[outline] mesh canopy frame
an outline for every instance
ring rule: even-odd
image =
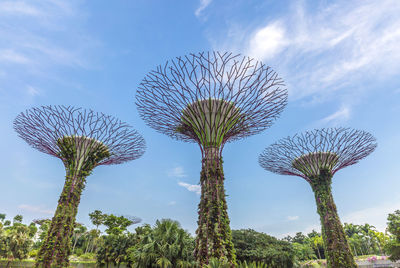
[[[139,85],[136,95],[136,103],[140,116],[150,127],[175,139],[187,142],[195,142],[201,145],[203,141],[195,131],[177,131],[181,126],[185,111],[195,103],[210,100],[218,100],[222,103],[231,103],[235,108],[239,109],[242,116],[241,124],[235,124],[225,131],[222,138],[221,144],[259,133],[271,126],[275,119],[277,119],[287,103],[287,90],[282,80],[271,68],[260,62],[248,57],[230,53],[210,52],[195,53],[173,59],[149,72]],[[222,127],[211,125],[218,120],[212,122],[206,122],[208,129]],[[207,110],[200,111],[197,118],[201,118],[201,113],[206,114]]]
[[[319,153],[327,153],[337,156],[326,159],[331,163],[326,163],[326,167],[330,166],[332,174],[345,167],[355,164],[360,160],[364,158],[374,151],[377,146],[376,139],[369,133],[365,131],[348,128],[343,128],[329,128],[317,129],[294,135],[293,137],[284,138],[271,145],[264,150],[259,157],[259,162],[260,166],[267,170],[278,174],[287,175],[293,175],[302,177],[308,180],[307,174],[304,174],[293,166],[294,161],[308,154]]]
[[[51,106],[52,105],[29,109],[19,114],[14,121],[14,128],[18,135],[34,148],[42,152],[64,160],[61,155],[61,149],[58,141],[66,137],[82,137],[96,141],[90,146],[81,149],[89,150],[93,150],[93,145],[100,144],[106,147],[110,155],[98,162],[96,166],[103,165],[107,165],[118,164],[137,159],[144,154],[146,147],[144,138],[135,130],[129,125],[111,116],[85,109],[59,105]],[[85,146],[77,141],[75,146]]]

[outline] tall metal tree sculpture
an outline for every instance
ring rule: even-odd
[[[236,259],[231,237],[225,194],[221,152],[226,142],[241,138],[258,133],[269,127],[282,111],[287,102],[287,90],[283,88],[283,82],[271,68],[250,58],[230,53],[205,52],[176,58],[150,72],[142,81],[137,92],[136,101],[140,115],[152,128],[175,139],[191,142],[196,142],[200,147],[202,154],[202,170],[200,175],[201,193],[201,199],[198,209],[199,214],[195,254],[197,261],[203,266],[208,263],[209,258],[214,257],[225,260],[234,265]]]
[[[65,165],[66,173],[65,183],[53,218],[46,239],[40,249],[37,258],[36,266],[45,267],[55,266],[68,267],[68,258],[71,252],[71,241],[80,197],[86,183],[86,178],[96,166],[118,164],[139,158],[144,153],[145,147],[144,139],[128,125],[110,116],[79,108],[60,106],[44,106],[39,108],[33,108],[18,115],[14,122],[14,129],[28,144],[40,151],[61,159]]]
[[[279,174],[299,176],[303,178],[310,184],[315,195],[317,210],[320,216],[323,238],[326,252],[328,267],[357,267],[347,241],[331,192],[331,184],[333,175],[339,170],[343,168],[354,164],[374,151],[377,145],[374,137],[370,134],[364,131],[355,130],[347,128],[331,128],[311,131],[292,137],[285,138],[266,148],[260,156],[259,161],[260,165],[265,169]]]

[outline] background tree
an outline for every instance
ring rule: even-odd
[[[390,255],[390,260],[395,261],[400,260],[400,210],[397,210],[393,213],[388,215],[388,225],[387,229],[393,236],[392,240],[387,244],[386,249],[387,251]]]
[[[7,268],[11,263],[11,261],[15,259],[22,260],[28,258],[28,253],[30,249],[33,242],[33,238],[36,232],[36,229],[26,225],[22,223],[23,218],[22,215],[16,215],[13,220],[13,224],[4,228],[0,228],[0,257],[6,258],[8,259]],[[5,215],[3,219],[5,219]]]
[[[130,260],[134,265],[134,267],[146,268],[157,267],[177,267],[188,266],[192,264],[194,260],[192,254],[194,247],[194,240],[189,233],[182,229],[178,222],[168,219],[164,219],[160,221],[158,219],[155,225],[151,230],[148,225],[143,228],[137,229],[138,239],[137,244],[128,251]]]
[[[136,159],[142,155],[145,147],[144,140],[136,131],[126,124],[110,116],[88,110],[83,110],[79,108],[60,106],[44,106],[39,108],[33,108],[18,115],[14,122],[14,129],[28,144],[42,152],[46,153],[61,159],[65,165],[66,173],[65,183],[47,236],[39,251],[37,259],[36,266],[49,267],[54,263],[59,267],[67,267],[69,262],[68,257],[71,252],[71,239],[74,229],[75,220],[81,195],[86,183],[86,178],[96,166],[103,165],[117,164]]]
[[[224,176],[222,164],[222,150],[226,142],[238,139],[261,132],[270,126],[279,115],[287,103],[287,91],[283,87],[283,82],[271,68],[250,58],[230,53],[208,52],[203,52],[176,58],[148,73],[140,84],[136,96],[136,102],[140,115],[149,126],[175,139],[197,143],[202,153],[202,170],[200,175],[201,195],[199,207],[198,228],[196,232],[196,242],[195,255],[201,266],[205,265],[211,257],[225,259],[234,266],[235,256],[232,240],[224,188]]]
[[[96,226],[96,230],[98,230],[98,227],[103,224],[105,215],[99,210],[96,210],[91,213],[89,213],[90,221],[91,219],[92,224]]]
[[[121,234],[126,231],[128,227],[134,224],[141,222],[141,219],[133,216],[128,216],[130,217],[124,216],[118,216],[111,214],[103,214],[103,224],[108,228],[104,231],[108,234],[112,234],[117,235]]]
[[[377,145],[374,137],[370,134],[364,131],[352,130],[348,128],[333,128],[327,129],[315,130],[283,139],[272,145],[266,148],[260,156],[259,161],[260,165],[267,170],[284,175],[294,175],[302,177],[310,184],[315,196],[318,212],[320,217],[328,267],[356,267],[356,265],[344,232],[343,227],[340,221],[331,191],[331,184],[333,175],[339,170],[343,168],[354,164],[374,151]]]
[[[251,229],[232,230],[233,243],[234,243],[238,260],[242,262],[264,262],[268,267],[275,268],[280,268],[293,267],[295,259],[295,250],[289,242],[283,241],[263,233],[257,232]]]
[[[49,219],[35,219],[31,222],[39,226],[37,233],[38,233],[38,238],[33,247],[36,249],[39,249],[46,237],[49,229],[50,228],[51,220]]]
[[[72,244],[73,244],[72,248],[72,252],[74,252],[76,245],[80,238],[86,233],[87,229],[83,224],[79,223],[75,223],[74,231],[72,237]],[[79,255],[83,253],[82,250],[81,250]]]

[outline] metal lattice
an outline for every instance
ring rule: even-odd
[[[272,172],[285,175],[295,175],[308,179],[307,175],[319,172],[318,168],[328,168],[333,174],[343,168],[354,164],[374,151],[377,146],[376,139],[368,132],[346,128],[328,128],[310,131],[290,137],[284,138],[266,148],[259,157],[259,164],[265,169]]]
[[[104,165],[117,164],[136,159],[143,155],[145,148],[145,142],[141,135],[139,134],[127,124],[111,116],[89,110],[67,106],[43,106],[39,108],[33,108],[19,114],[14,122],[14,128],[18,135],[30,145],[40,151],[59,158],[63,160],[61,155],[61,142],[67,139],[74,140],[80,147],[80,151],[91,150],[93,146],[102,147],[106,148],[110,155],[98,162],[97,165]]]
[[[214,147],[219,147],[227,142],[258,133],[268,128],[279,115],[287,103],[287,91],[284,87],[283,80],[269,67],[258,61],[247,57],[230,53],[208,52],[204,52],[196,54],[191,54],[171,60],[147,74],[140,84],[136,97],[136,102],[140,115],[149,126],[175,139],[198,143],[205,148],[207,144]]]

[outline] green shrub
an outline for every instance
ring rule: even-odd
[[[31,250],[28,254],[29,258],[35,258],[36,257],[38,253],[38,249],[35,249]]]
[[[96,260],[96,254],[94,253],[85,253],[79,256],[79,260],[85,261],[92,260]]]

